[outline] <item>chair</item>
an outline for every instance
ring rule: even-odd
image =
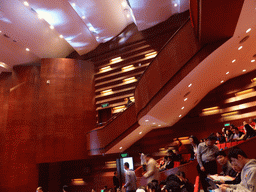
[[[232,143],[231,142],[227,142],[226,145],[227,149],[228,148],[232,147]]]
[[[174,161],[174,168],[179,166],[180,164],[180,162],[178,161]]]
[[[220,143],[220,149],[225,149],[226,145],[226,143],[222,143],[221,145]]]

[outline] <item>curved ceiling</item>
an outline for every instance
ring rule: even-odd
[[[231,38],[216,50],[204,60],[181,81],[159,102],[144,116],[138,120],[140,126],[134,131],[117,144],[107,151],[107,153],[115,153],[122,152],[131,146],[135,142],[142,138],[142,137],[153,129],[172,126],[185,116],[192,108],[212,90],[228,80],[252,71],[256,69],[256,1],[252,0],[245,0],[243,6],[233,37]],[[191,93],[187,97],[183,97],[189,92]],[[241,41],[242,39],[246,39],[246,41]]]
[[[0,63],[0,72],[10,70],[15,65],[34,63],[39,63],[41,58],[60,58],[68,56],[71,52],[76,51],[78,54],[83,55],[96,48],[99,44],[107,41],[118,35],[125,27],[134,22],[140,31],[151,27],[165,20],[174,14],[189,10],[189,0],[165,0],[161,1],[157,0],[143,0],[139,1],[135,0],[64,0],[29,0],[25,1],[19,0],[4,0],[0,2]]]

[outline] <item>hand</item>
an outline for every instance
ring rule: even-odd
[[[219,186],[220,191],[222,192],[226,192],[226,190],[228,186],[229,185],[223,184]]]
[[[201,169],[201,171],[205,172],[205,168],[203,166],[199,168]]]

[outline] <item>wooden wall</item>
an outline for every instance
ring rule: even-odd
[[[70,59],[43,59],[41,66],[19,66],[15,67],[11,76],[0,78],[0,100],[1,106],[0,110],[1,140],[1,148],[0,152],[1,156],[0,176],[1,174],[0,189],[1,192],[10,191],[34,191],[38,185],[38,163],[63,161],[87,158],[85,133],[93,129],[96,123],[95,117],[94,94],[93,73],[94,69],[92,63]],[[49,170],[56,172],[56,167],[50,167]],[[55,191],[50,186],[48,191]],[[59,179],[55,177],[56,185]],[[50,80],[49,85],[46,80]]]

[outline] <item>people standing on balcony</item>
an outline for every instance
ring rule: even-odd
[[[207,192],[208,183],[206,180],[208,174],[216,174],[217,172],[217,167],[216,158],[215,160],[216,155],[219,150],[215,143],[217,139],[214,135],[209,135],[205,142],[201,143],[198,145],[197,158],[198,163],[197,168],[204,191]]]
[[[147,166],[146,171],[143,175],[146,179],[147,177],[147,183],[149,183],[153,180],[157,180],[158,182],[159,178],[159,171],[157,167],[157,162],[153,159],[152,155],[148,154],[147,153],[146,158]]]

